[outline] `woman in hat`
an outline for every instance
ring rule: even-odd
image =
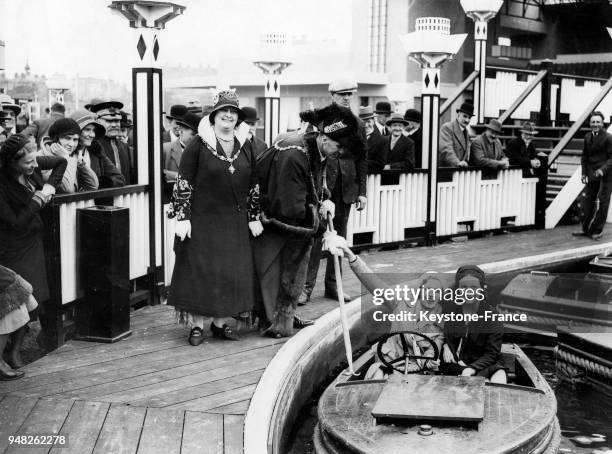
[[[20,275],[32,285],[34,298],[43,305],[49,298],[43,243],[43,232],[44,226],[39,214],[40,209],[47,204],[61,182],[67,164],[65,158],[38,156],[36,146],[30,138],[20,134],[14,134],[6,140],[0,148],[0,245],[0,265],[7,267]],[[53,169],[48,181],[44,184],[40,170]],[[13,340],[19,343],[23,337],[24,331],[18,329]],[[41,322],[44,331],[49,327],[42,316]]]
[[[507,377],[506,370],[501,352],[503,336],[503,323],[490,316],[497,313],[494,308],[487,303],[486,296],[486,279],[485,274],[477,265],[463,265],[457,271],[455,277],[455,301],[451,305],[450,312],[467,316],[478,316],[477,321],[449,320],[444,324],[445,343],[443,349],[441,371],[447,375],[482,376],[498,383],[507,383]]]
[[[257,183],[256,162],[252,147],[247,139],[249,127],[243,122],[244,114],[239,107],[239,100],[234,91],[224,90],[217,94],[212,112],[199,123],[197,137],[191,141],[183,153],[173,193],[169,217],[176,217],[175,261],[168,304],[175,306],[179,320],[191,327],[189,341],[193,346],[202,343],[205,318],[213,318],[210,329],[215,337],[236,341],[239,337],[230,324],[232,318],[250,312],[254,305],[253,265],[249,232],[256,237],[264,230],[259,218],[259,187]]]
[[[94,114],[87,110],[77,110],[69,117],[76,122],[80,130],[76,154],[80,163],[90,168],[97,178],[98,184],[98,188],[103,188],[120,187],[125,185],[125,179],[123,175],[114,165],[102,150],[100,144],[94,139],[105,136],[105,128],[101,123],[97,121]]]
[[[94,190],[98,189],[98,178],[89,165],[82,158],[82,154],[77,152],[81,131],[79,125],[72,118],[61,118],[52,124],[48,132],[50,136],[42,138],[42,154],[48,156],[57,156],[65,158],[67,162],[67,166],[62,179],[58,192],[65,193]],[[49,177],[50,171],[46,171],[42,173],[45,180]]]
[[[387,162],[384,168],[386,170],[395,170],[408,171],[414,169],[415,155],[414,142],[403,134],[404,128],[408,123],[401,114],[393,113],[387,122],[387,127],[391,132],[388,144],[387,157]]]

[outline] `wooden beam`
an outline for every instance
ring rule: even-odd
[[[440,109],[440,116],[442,116],[461,95],[474,81],[479,75],[479,71],[475,70],[468,76],[449,98],[443,104]]]

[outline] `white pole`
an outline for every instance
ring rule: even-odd
[[[334,264],[334,270],[336,278],[338,301],[340,309],[341,321],[342,326],[345,350],[350,375],[355,375],[352,358],[352,347],[350,337],[350,333],[348,327],[348,323],[345,306],[341,272],[340,269],[339,257],[335,255],[333,256]],[[328,217],[328,231],[333,231],[333,220],[330,214]]]

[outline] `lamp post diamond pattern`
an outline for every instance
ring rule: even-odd
[[[164,246],[162,190],[162,148],[161,144],[162,110],[162,71],[157,62],[160,49],[158,34],[168,21],[183,13],[185,7],[171,2],[151,0],[114,0],[109,6],[111,11],[127,19],[130,27],[134,29],[138,37],[136,48],[138,56],[132,69],[133,117],[134,125],[134,164],[137,179],[135,183],[149,186],[148,200],[149,206],[150,231],[149,270],[151,299],[153,303],[159,302],[164,283],[163,278]]]
[[[474,41],[475,45],[474,56],[474,60],[475,70],[479,70],[479,74],[474,84],[474,95],[475,119],[478,124],[484,123],[485,105],[485,95],[486,81],[485,77],[486,69],[486,51],[488,27],[488,21],[492,19],[503,4],[503,0],[461,0],[461,4],[467,16],[471,18],[474,22]]]
[[[422,69],[422,92],[421,99],[423,124],[422,125],[423,134],[422,149],[415,152],[421,152],[423,168],[427,169],[427,211],[425,223],[429,238],[428,243],[435,244],[437,209],[437,166],[438,144],[440,85],[440,69],[446,60],[451,59],[458,51],[466,38],[466,34],[450,35],[450,19],[435,17],[417,18],[415,32],[399,37],[410,59],[419,64]]]

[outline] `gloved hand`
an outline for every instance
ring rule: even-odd
[[[45,184],[44,184],[42,189],[41,191],[46,195],[50,196],[55,194],[56,192],[56,191],[55,187],[47,183]]]
[[[330,200],[324,200],[321,204],[319,209],[319,213],[321,217],[326,220],[328,219],[328,212],[331,216],[333,220],[335,213],[335,204]]]
[[[322,246],[322,250],[331,252],[329,253],[343,258],[345,249],[348,249],[348,245],[346,239],[338,235],[336,231],[328,231],[323,235]]]
[[[50,152],[51,151],[55,156],[59,156],[67,158],[70,154],[69,152],[58,143],[54,142],[49,145]]]
[[[264,231],[263,224],[258,220],[247,223],[250,230],[253,237],[257,237]]]
[[[175,235],[179,237],[182,242],[187,237],[191,238],[191,224],[190,220],[183,220],[181,221],[176,221],[175,228]]]

